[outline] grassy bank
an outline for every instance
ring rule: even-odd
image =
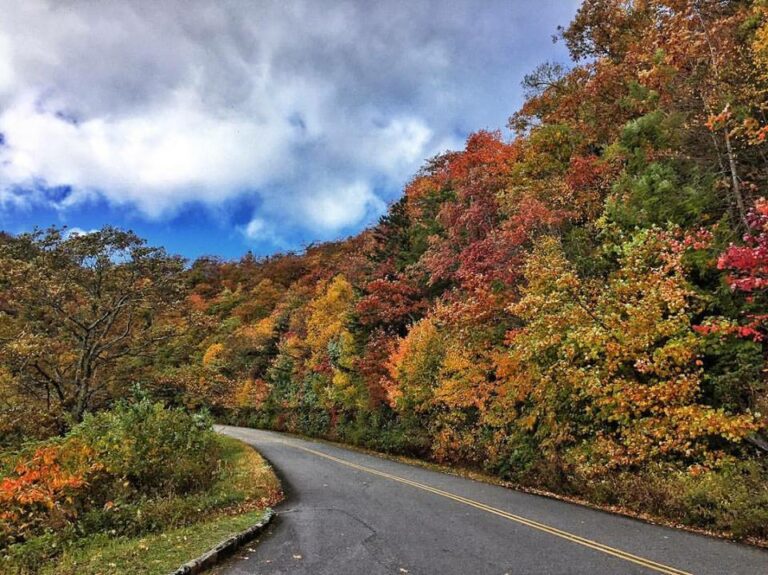
[[[142,518],[140,533],[122,535],[115,529],[91,533],[80,537],[73,535],[65,540],[59,553],[52,555],[47,547],[58,544],[45,534],[6,549],[2,567],[3,573],[22,575],[37,573],[54,575],[108,575],[126,573],[146,575],[167,573],[192,558],[215,546],[222,540],[256,523],[261,517],[265,508],[279,500],[281,494],[279,482],[268,464],[251,447],[231,438],[217,436],[218,452],[217,478],[209,489],[188,495],[148,499],[131,509],[131,513]]]
[[[47,575],[120,575],[126,573],[137,575],[167,574],[192,558],[202,554],[223,540],[248,528],[260,520],[264,512],[256,510],[233,516],[224,515],[188,526],[138,538],[113,538],[103,535],[94,536],[83,541],[80,545],[67,550],[56,564],[45,567],[39,573]]]

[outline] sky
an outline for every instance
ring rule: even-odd
[[[236,259],[249,250],[258,255],[300,249],[310,243],[346,237],[376,222],[425,160],[447,150],[462,148],[468,134],[479,129],[503,129],[509,116],[522,104],[521,78],[545,61],[568,62],[564,44],[551,41],[558,25],[566,25],[574,16],[579,0],[262,0],[258,1],[135,0],[0,0],[0,229],[14,233],[57,224],[86,232],[107,224],[132,229],[151,243],[191,258],[206,254]]]

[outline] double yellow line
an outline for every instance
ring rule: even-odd
[[[434,487],[341,459],[319,451],[281,440],[276,440],[286,445],[312,454],[351,468],[388,479],[462,503],[526,526],[572,542],[644,567],[652,571],[669,575],[693,575],[684,571],[634,555],[616,548],[531,520],[473,500],[438,489]]]

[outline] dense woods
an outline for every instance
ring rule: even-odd
[[[88,411],[108,407],[137,386],[152,397],[192,410],[207,408],[222,420],[325,437],[486,471],[512,481],[747,537],[768,537],[766,336],[768,329],[768,85],[768,3],[761,0],[586,0],[572,23],[559,34],[574,59],[570,64],[544,63],[523,80],[528,100],[509,120],[509,132],[480,131],[467,138],[465,149],[430,158],[375,227],[344,241],[310,246],[303,252],[229,262],[203,257],[184,270],[179,261],[115,229],[66,239],[59,230],[0,240],[0,439],[6,444],[70,428]]]

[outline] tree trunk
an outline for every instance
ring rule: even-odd
[[[730,137],[727,126],[724,131],[727,157],[731,176],[731,183],[732,191],[738,211],[740,223],[745,230],[748,228],[747,215],[744,198],[742,194],[741,187],[739,182],[735,155],[732,148]]]

